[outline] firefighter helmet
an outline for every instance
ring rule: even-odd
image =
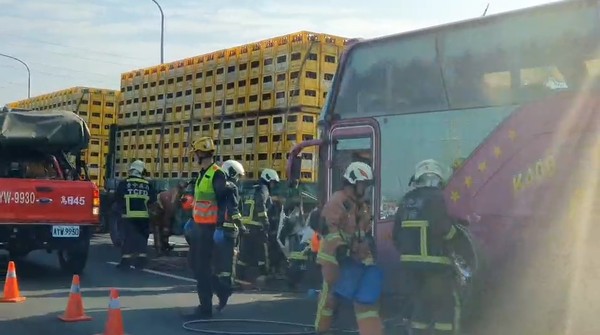
[[[374,178],[372,168],[367,164],[363,162],[351,162],[347,168],[343,176],[349,183],[354,185],[358,182],[365,181],[373,181]]]
[[[272,169],[266,168],[261,173],[261,174],[260,178],[266,182],[270,182],[272,181],[276,182],[280,182],[280,179],[277,172],[276,171]]]
[[[211,137],[205,136],[201,137],[192,143],[192,146],[190,152],[193,153],[199,152],[208,153],[212,153],[216,150],[214,142]]]
[[[245,175],[245,171],[243,165],[239,162],[235,160],[227,160],[222,164],[221,168],[224,172],[228,178],[234,179],[238,179],[240,176],[244,176]]]
[[[139,174],[140,176],[144,173],[145,169],[145,164],[144,162],[140,160],[135,160],[137,161],[132,162],[129,168],[129,172],[132,173]]]
[[[416,187],[440,187],[444,179],[444,174],[442,165],[436,161],[432,159],[428,159],[420,162],[416,165],[413,180]]]

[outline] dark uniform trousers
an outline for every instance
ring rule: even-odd
[[[227,227],[224,228],[225,238],[223,242],[219,244],[214,243],[213,237],[216,226],[205,224],[195,224],[190,233],[190,250],[188,259],[197,281],[197,290],[200,303],[200,307],[203,311],[208,312],[212,310],[212,297],[214,293],[222,302],[226,302],[229,297],[232,293],[232,273],[233,267],[234,249],[237,237],[237,232]]]
[[[149,235],[149,220],[142,218],[122,218],[121,220],[124,238],[121,250],[122,252],[122,263],[126,263],[126,265],[131,265],[130,262],[137,266],[141,266],[145,265],[147,257],[147,243]]]
[[[428,335],[433,334],[438,335],[442,335],[458,334],[459,329],[460,307],[460,302],[455,287],[455,281],[452,268],[448,266],[437,270],[407,269],[408,278],[409,284],[412,290],[412,314],[410,327],[412,331],[412,335]]]
[[[214,248],[214,243],[213,236],[216,226],[208,224],[195,224],[190,232],[190,240],[189,257],[190,267],[193,271],[197,282],[197,293],[199,298],[201,311],[209,313],[212,312],[212,301],[213,289],[212,284],[213,280],[212,275],[212,259]]]
[[[267,275],[268,269],[268,240],[267,233],[262,226],[247,223],[246,226],[248,229],[248,234],[243,235],[240,242],[240,251],[237,263],[236,274],[239,278],[244,279],[246,275],[246,270],[250,267],[258,267],[260,275]]]
[[[222,302],[227,300],[232,293],[233,269],[234,251],[238,236],[238,232],[232,223],[225,223],[223,228],[224,232],[224,241],[219,244],[215,244],[214,272],[213,283],[216,295]]]

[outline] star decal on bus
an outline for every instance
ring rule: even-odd
[[[508,135],[510,140],[514,141],[516,139],[517,135],[516,131],[512,130],[509,130]]]
[[[451,194],[451,200],[456,203],[460,198],[460,193],[457,191],[452,191]]]
[[[502,155],[502,151],[500,147],[499,146],[495,146],[497,147],[494,147],[494,154],[496,158],[498,158]]]
[[[478,168],[480,172],[485,172],[487,169],[487,164],[484,160],[483,162],[479,163]]]
[[[468,176],[466,178],[465,176],[464,183],[467,188],[469,188],[473,185],[473,181],[472,177]]]

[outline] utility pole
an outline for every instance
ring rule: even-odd
[[[14,60],[24,65],[27,70],[28,74],[27,94],[27,97],[30,98],[31,96],[31,72],[29,66],[23,61],[18,58],[5,54],[0,53],[0,56]]]

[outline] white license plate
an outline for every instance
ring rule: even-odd
[[[78,226],[53,226],[52,229],[52,235],[53,237],[66,238],[74,238],[79,237],[80,233],[80,227]]]

